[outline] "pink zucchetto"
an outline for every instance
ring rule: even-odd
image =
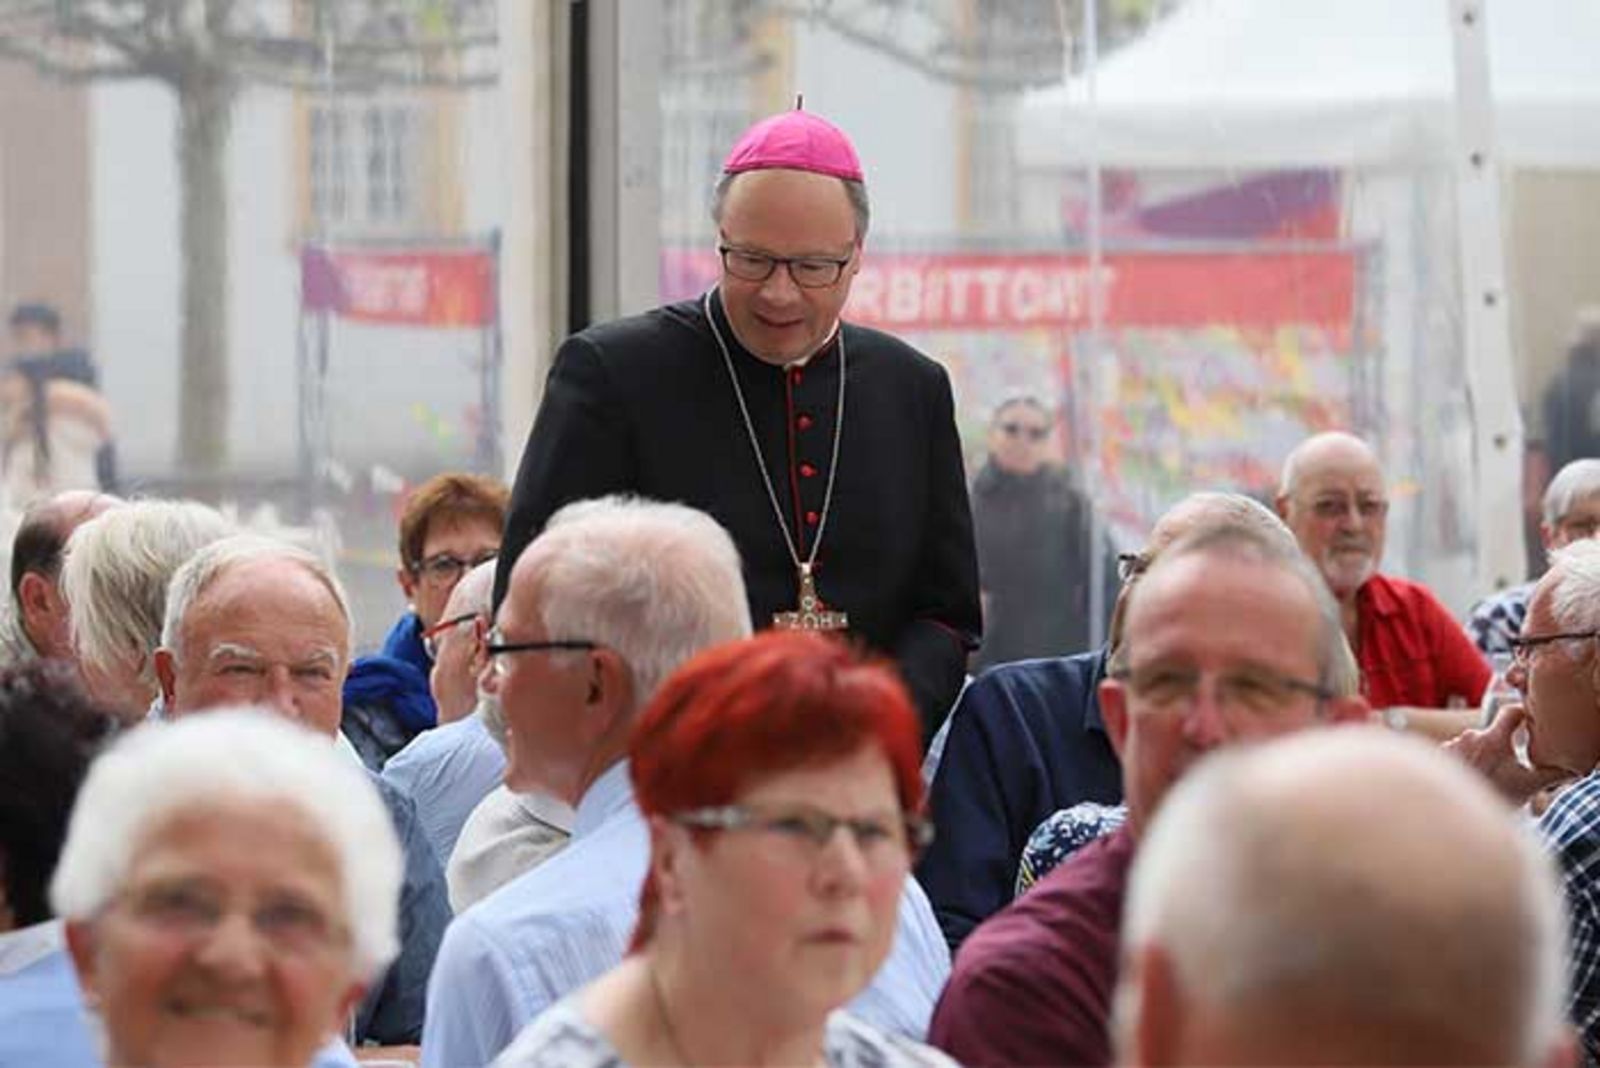
[[[859,182],[864,180],[858,157],[848,137],[837,127],[816,115],[797,108],[765,119],[750,127],[738,140],[726,158],[723,168],[725,174],[771,169],[788,169],[816,173]]]

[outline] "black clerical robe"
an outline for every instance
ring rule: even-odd
[[[732,357],[783,515],[803,559],[823,527],[814,576],[826,607],[848,613],[851,632],[896,659],[931,732],[948,712],[963,681],[966,656],[981,632],[976,557],[949,377],[939,364],[885,333],[848,324],[841,326],[847,367],[843,430],[832,504],[822,524],[836,418],[840,363],[838,338],[800,368],[775,368],[742,349],[714,295],[713,311]],[[497,605],[516,557],[556,510],[569,502],[620,492],[687,504],[711,514],[729,531],[740,552],[755,627],[770,627],[773,613],[796,608],[797,577],[751,446],[727,371],[698,299],[592,327],[568,338],[558,350],[516,480],[496,578]]]

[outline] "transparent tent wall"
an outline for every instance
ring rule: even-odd
[[[1476,548],[1473,410],[1465,389],[1455,193],[1448,158],[1424,153],[1398,162],[1307,163],[1295,156],[1155,165],[1103,160],[1050,165],[1052,131],[1021,118],[1029,100],[1084,75],[1088,58],[1077,4],[836,5],[808,15],[780,5],[668,0],[661,114],[663,299],[690,297],[715,280],[714,238],[704,206],[722,154],[743,124],[793,104],[795,94],[853,136],[867,171],[875,218],[846,318],[895,332],[941,362],[952,376],[969,473],[977,480],[995,463],[995,407],[1019,394],[1045,398],[1054,430],[1041,449],[1073,485],[1092,496],[1095,516],[1118,548],[1138,548],[1156,516],[1187,492],[1234,489],[1270,501],[1286,453],[1307,434],[1343,427],[1369,438],[1383,456],[1392,504],[1385,569],[1428,582],[1459,613],[1485,591],[1472,588]],[[1189,4],[1157,4],[1117,24],[1100,4],[1100,69],[1133,55]],[[1421,0],[1411,24],[1435,27],[1425,50],[1448,47],[1445,4]],[[1097,239],[1103,303],[1092,299],[1091,234]],[[974,486],[978,532],[998,524]],[[1087,601],[1089,583],[1037,595]]]

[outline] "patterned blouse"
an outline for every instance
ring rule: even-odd
[[[1014,894],[1020,896],[1071,855],[1088,843],[1120,828],[1126,820],[1127,810],[1125,805],[1109,805],[1093,802],[1082,802],[1057,811],[1040,823],[1030,836],[1022,854]]]

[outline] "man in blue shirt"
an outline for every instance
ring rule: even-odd
[[[427,1068],[489,1063],[540,1012],[620,962],[637,917],[639,891],[649,860],[649,832],[634,803],[624,754],[635,715],[674,670],[704,648],[748,636],[751,630],[739,555],[727,533],[709,516],[683,506],[612,497],[560,509],[516,563],[487,648],[491,662],[484,682],[498,696],[510,731],[506,785],[514,791],[540,790],[577,808],[571,841],[563,850],[460,914],[447,931],[429,987],[423,1062]],[[909,879],[895,947],[870,989],[853,1005],[858,1014],[891,1030],[921,1034],[950,964],[926,899]]]
[[[381,777],[411,798],[439,862],[447,865],[462,829],[474,808],[501,782],[505,767],[505,755],[485,724],[483,710],[478,707],[477,679],[484,665],[483,636],[490,621],[490,596],[496,565],[488,561],[474,569],[457,584],[445,606],[442,619],[431,628],[428,638],[433,664],[429,682],[439,713],[439,726],[423,732],[385,764]]]

